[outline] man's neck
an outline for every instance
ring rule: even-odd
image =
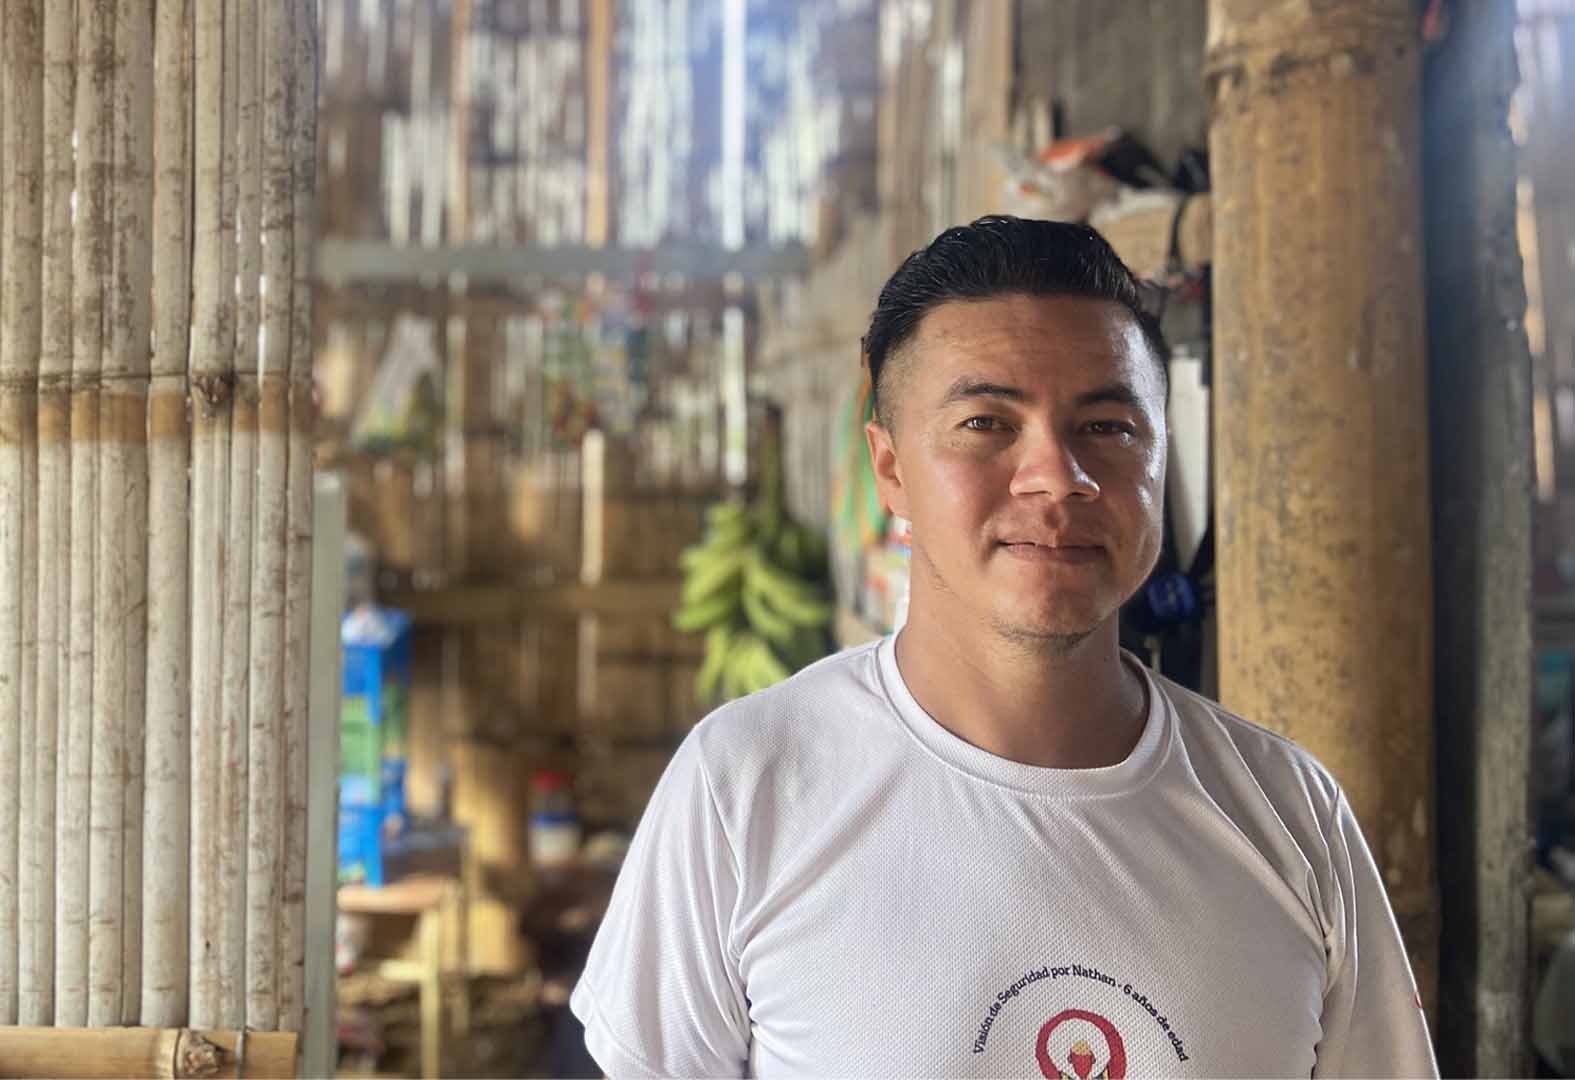
[[[915,610],[896,640],[896,659],[905,684],[921,707],[952,734],[997,756],[1035,766],[1072,769],[1111,766],[1125,760],[1140,739],[1147,712],[1145,686],[1122,662],[1114,616],[1065,654],[1050,646],[1036,648],[994,635],[981,635],[975,626],[964,630]]]

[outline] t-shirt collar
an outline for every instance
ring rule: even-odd
[[[1150,779],[1168,753],[1175,722],[1169,698],[1145,666],[1124,650],[1121,658],[1144,678],[1149,709],[1143,732],[1130,754],[1123,761],[1110,766],[1081,769],[1048,768],[1005,759],[970,743],[947,730],[917,703],[901,674],[896,660],[895,633],[884,638],[877,646],[877,664],[884,691],[900,721],[917,742],[946,765],[977,780],[1040,797],[1063,798],[1106,797],[1130,792]]]

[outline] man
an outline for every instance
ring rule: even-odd
[[[1413,980],[1375,865],[1335,780],[1303,750],[1144,670],[1118,643],[1117,609],[1143,582],[1159,553],[1167,440],[1165,347],[1128,271],[1095,232],[1079,226],[994,217],[949,230],[904,263],[883,289],[865,344],[878,407],[867,439],[882,498],[913,525],[910,617],[899,635],[828,658],[775,688],[725,706],[697,726],[676,754],[645,813],[573,1002],[593,1054],[610,1075],[1248,1076],[1437,1075]]]

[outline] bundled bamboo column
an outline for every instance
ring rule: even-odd
[[[3,185],[4,285],[0,297],[0,563],[0,740],[0,782],[10,789],[0,797],[0,1023],[15,1023],[20,1013],[19,985],[11,975],[27,965],[40,924],[37,917],[38,869],[33,853],[36,824],[36,784],[30,762],[36,727],[28,668],[36,667],[36,644],[28,627],[35,609],[36,432],[37,382],[41,327],[41,13],[35,1],[9,8],[3,43],[3,113],[4,166]]]
[[[42,292],[39,410],[38,575],[39,589],[34,771],[35,849],[38,883],[34,912],[39,924],[18,974],[22,1024],[48,1024],[55,1018],[58,848],[63,841],[59,816],[66,791],[57,785],[67,745],[70,509],[70,416],[73,349],[71,197],[75,182],[72,146],[75,88],[75,20],[71,5],[44,3],[43,7],[42,198],[43,224],[41,250]]]
[[[288,443],[287,453],[283,750],[284,798],[283,901],[280,915],[281,957],[279,1000],[281,1028],[301,1030],[305,1004],[304,967],[307,854],[308,721],[312,554],[314,414],[312,372],[311,240],[315,233],[315,196],[317,149],[317,0],[300,0],[295,16],[294,89],[292,99],[292,275],[289,364]]]
[[[291,212],[293,196],[292,158],[294,149],[291,110],[295,56],[293,4],[267,3],[262,6],[262,235],[264,247],[263,342],[258,380],[257,483],[252,578],[251,664],[247,929],[247,1025],[267,1031],[279,1027],[279,958],[284,835],[289,817],[276,814],[283,801],[285,614],[287,519],[286,491],[293,243]]]
[[[156,13],[154,106],[153,285],[154,347],[149,415],[149,570],[148,574],[146,779],[143,821],[143,854],[150,871],[143,878],[141,1024],[170,1028],[184,1021],[187,1012],[188,844],[190,833],[189,614],[188,471],[191,461],[187,415],[186,365],[190,339],[190,125],[192,117],[191,0],[159,0]]]
[[[119,904],[121,788],[108,792],[114,770],[102,769],[104,781],[94,799],[95,748],[118,738],[119,713],[95,708],[96,570],[100,403],[104,337],[104,293],[111,261],[109,196],[113,162],[113,23],[105,5],[86,4],[78,11],[75,109],[76,177],[73,235],[73,324],[71,434],[71,584],[67,745],[58,825],[56,1023],[82,1027],[94,1016],[101,1025],[118,1019],[119,1007],[93,995],[93,970],[105,968],[110,952],[119,961],[118,915],[97,920],[113,879]],[[103,837],[100,844],[90,844],[89,828]]]
[[[124,868],[120,881],[110,885],[119,898],[121,953],[115,968],[120,1023],[135,1023],[140,1019],[144,745],[146,668],[147,480],[147,416],[151,329],[153,123],[149,103],[153,96],[153,0],[118,0],[115,6],[114,169],[113,207],[114,239],[110,301],[111,345],[106,361],[106,389],[102,414],[105,461],[115,465],[101,471],[100,590],[99,609],[105,634],[121,643],[121,671],[109,671],[109,685],[119,681],[119,694],[95,695],[96,707],[122,714],[123,800],[120,808]],[[111,481],[118,470],[121,483]]]
[[[1314,5],[1211,0],[1208,37],[1213,116],[1210,139],[1213,178],[1221,692],[1226,705],[1292,736],[1319,755],[1338,777],[1374,849],[1426,1000],[1431,1000],[1437,943],[1433,818],[1432,612],[1419,152],[1421,51],[1414,5],[1407,0],[1345,0]]]
[[[233,308],[233,264],[225,256],[234,236],[224,200],[226,132],[233,144],[233,124],[226,122],[234,102],[225,85],[226,4],[216,1],[195,3],[194,80],[193,304],[190,376],[193,405],[191,489],[191,685],[190,746],[191,763],[189,961],[189,1023],[199,1027],[217,1027],[223,1008],[220,983],[223,894],[219,867],[223,836],[221,820],[221,751],[225,528],[227,520],[233,342],[230,315]]]
[[[8,0],[0,34],[0,466],[0,1027],[301,1027],[303,1003],[306,724],[311,458],[309,265],[311,188],[315,147],[315,5],[306,0]]]

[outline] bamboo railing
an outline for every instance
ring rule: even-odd
[[[44,1027],[0,1028],[0,1078],[47,1077],[68,1080],[117,1080],[124,1077],[145,1077],[157,1080],[191,1080],[237,1076],[256,1078],[294,1077],[298,1035],[294,1032],[280,1033],[144,1028],[72,1029]]]

